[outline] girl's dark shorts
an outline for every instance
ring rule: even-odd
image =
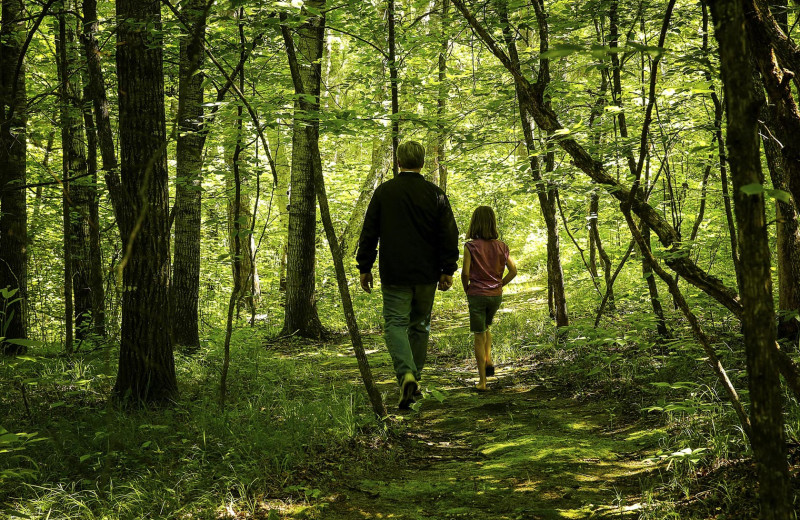
[[[502,296],[489,296],[467,295],[469,311],[470,325],[470,331],[474,333],[482,333],[486,331],[489,325],[491,325],[494,317],[502,302]]]

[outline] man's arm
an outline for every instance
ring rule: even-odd
[[[358,267],[361,274],[360,279],[362,287],[367,293],[371,292],[372,282],[372,276],[371,271],[377,257],[377,246],[379,241],[380,229],[380,201],[379,199],[380,187],[374,193],[367,210],[359,240],[359,242],[356,258]]]
[[[443,275],[452,276],[456,270],[458,265],[459,252],[458,243],[458,228],[447,196],[443,192],[440,195],[440,206],[438,228],[438,237],[440,268]]]

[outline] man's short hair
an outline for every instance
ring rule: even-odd
[[[411,169],[418,169],[423,167],[425,160],[425,149],[419,142],[413,141],[405,141],[397,147],[397,161],[399,166]]]

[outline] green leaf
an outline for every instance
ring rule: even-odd
[[[42,346],[43,342],[37,340],[23,339],[6,339],[5,341],[12,344],[29,347],[35,347]]]
[[[791,204],[791,194],[783,190],[775,189],[769,189],[765,191],[770,197],[786,204]]]
[[[540,54],[541,58],[545,59],[549,59],[561,57],[566,56],[573,53],[585,50],[585,47],[581,45],[569,44],[558,44],[544,52]]]
[[[740,187],[741,192],[747,195],[756,195],[764,192],[764,186],[758,183],[753,183]]]

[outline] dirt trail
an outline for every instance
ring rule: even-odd
[[[643,461],[664,433],[634,422],[620,425],[611,411],[617,408],[615,400],[579,401],[538,376],[535,367],[499,367],[497,377],[489,381],[494,390],[483,394],[471,390],[471,365],[427,368],[423,388],[436,389],[445,396],[441,402],[428,392],[417,410],[403,415],[408,430],[395,448],[395,460],[384,464],[347,465],[337,481],[330,483],[333,499],[322,507],[321,519],[456,519],[473,517],[489,519],[622,518],[640,514],[640,479],[654,467]],[[390,381],[382,383],[391,401],[397,393]]]

